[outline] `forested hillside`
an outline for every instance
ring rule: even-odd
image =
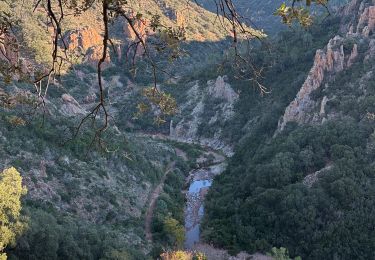
[[[249,121],[251,130],[255,125],[260,126],[242,139],[225,173],[216,178],[207,198],[207,211],[203,228],[205,240],[235,252],[242,250],[255,251],[267,251],[273,246],[287,248],[292,256],[300,256],[304,259],[374,259],[373,207],[374,203],[374,123],[373,119],[374,105],[373,99],[374,87],[374,1],[352,1],[347,7],[339,12],[340,19],[333,18],[332,22],[337,25],[327,46],[321,45],[315,55],[314,63],[308,75],[301,74],[299,83],[301,88],[293,102],[293,94],[284,100],[292,103],[285,109],[280,95],[270,94],[271,103],[260,103],[267,111],[281,105],[280,110],[275,111],[266,118],[267,112],[261,112],[258,119],[264,122],[258,125],[257,120]],[[278,87],[284,78],[297,79],[295,70],[281,69],[272,76]],[[301,50],[307,50],[309,45],[300,41],[290,45]],[[322,25],[305,34],[304,39],[309,34],[321,31],[329,26]],[[297,68],[303,68],[300,57]],[[306,66],[311,68],[312,63],[307,62]]]
[[[24,183],[28,189],[28,193],[23,203],[23,212],[28,218],[28,227],[16,247],[8,251],[8,256],[24,259],[113,259],[116,255],[131,259],[143,259],[144,253],[148,246],[145,240],[142,217],[150,194],[154,186],[158,184],[171,160],[177,162],[174,174],[183,178],[187,166],[183,161],[179,164],[173,147],[146,137],[124,134],[118,131],[111,131],[106,139],[109,151],[102,151],[90,146],[93,132],[88,129],[75,140],[71,140],[67,130],[75,126],[76,122],[68,117],[66,113],[81,109],[68,102],[61,102],[59,97],[48,99],[55,107],[50,106],[44,124],[40,117],[36,117],[31,123],[27,123],[18,117],[25,114],[17,109],[8,110],[2,108],[0,112],[1,128],[1,169],[14,165],[22,174]]]
[[[11,194],[7,200],[0,196],[0,259],[104,259],[227,260],[231,253],[235,259],[287,259],[299,256],[303,259],[374,259],[375,160],[375,0],[353,0],[343,7],[349,1],[329,0],[325,10],[325,1],[299,1],[294,10],[291,1],[272,1],[232,0],[237,9],[231,9],[231,1],[129,0],[40,0],[2,0],[0,4],[0,194]],[[217,6],[230,3],[219,12]],[[187,244],[192,233],[195,237]]]
[[[111,50],[103,75],[106,88],[106,94],[109,98],[108,107],[113,123],[102,137],[105,143],[97,143],[95,130],[100,120],[93,120],[77,129],[81,121],[98,102],[96,65],[102,50],[100,11],[98,5],[76,18],[67,20],[64,24],[64,40],[72,62],[71,67],[62,67],[62,73],[50,82],[48,94],[41,105],[39,96],[35,93],[33,81],[51,66],[52,30],[45,19],[43,7],[33,10],[35,1],[8,1],[0,3],[1,11],[13,13],[18,22],[10,33],[0,34],[0,67],[2,73],[0,77],[0,169],[14,167],[20,172],[28,192],[22,203],[22,215],[27,218],[27,226],[15,245],[11,244],[6,252],[10,259],[145,259],[158,256],[164,248],[175,248],[175,231],[163,226],[163,220],[171,220],[183,227],[184,198],[181,192],[186,176],[195,165],[195,159],[203,153],[200,149],[173,143],[163,139],[156,139],[144,133],[153,133],[169,127],[155,123],[155,113],[137,116],[137,105],[145,99],[141,92],[151,86],[153,79],[147,64],[136,50],[140,75],[134,73],[127,51],[135,39],[129,24],[122,20],[110,26],[116,48]],[[217,41],[219,47],[226,34],[222,27],[214,24],[215,15],[196,6],[188,14],[196,18],[188,20],[183,11],[185,5],[177,1],[162,2],[144,1],[131,3],[143,11],[148,5],[148,11],[158,14],[165,25],[175,26],[181,22],[187,27],[186,48],[195,50],[190,61],[199,56],[207,44],[202,41]],[[162,223],[156,232],[154,242],[148,241],[145,236],[144,220],[151,194],[163,179],[166,183],[160,201],[164,205],[156,220]],[[177,156],[177,150],[187,152],[186,161]],[[140,22],[137,29],[145,30]],[[12,43],[18,37],[23,40]],[[162,179],[168,170],[169,176]],[[144,19],[151,19],[149,13]]]
[[[264,0],[260,1],[256,0],[234,0],[233,3],[241,16],[245,17],[245,21],[248,25],[258,29],[263,29],[267,34],[271,35],[275,35],[279,32],[283,30],[287,30],[288,28],[286,25],[280,22],[280,18],[274,15],[276,11],[280,6],[282,4],[287,2],[280,0]],[[349,0],[330,0],[327,4],[328,10],[318,8],[313,11],[317,12],[319,15],[326,16],[330,13],[334,13],[338,7],[345,5]],[[214,0],[198,0],[197,2],[203,7],[213,12],[217,12],[217,7]]]

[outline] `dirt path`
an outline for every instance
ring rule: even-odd
[[[149,205],[146,213],[145,222],[145,229],[146,239],[150,241],[152,241],[152,236],[151,227],[153,215],[157,200],[160,194],[163,189],[164,183],[169,172],[173,171],[175,167],[175,162],[171,162],[167,167],[163,177],[158,185],[154,190],[151,195]]]

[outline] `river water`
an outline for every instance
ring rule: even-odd
[[[213,180],[198,180],[192,182],[187,193],[188,205],[186,209],[185,222],[185,247],[190,250],[194,245],[194,244],[199,242],[199,237],[200,233],[199,231],[200,225],[200,221],[203,216],[204,212],[203,198],[202,194],[202,190],[207,189],[211,186]]]
[[[191,193],[198,193],[200,192],[202,188],[206,188],[211,186],[212,184],[212,180],[196,180],[198,181],[193,181],[190,186],[188,192]]]
[[[218,162],[218,163],[208,167],[195,170],[190,173],[191,180],[188,191],[186,193],[186,199],[187,203],[185,209],[185,249],[192,249],[196,243],[198,243],[200,239],[200,223],[202,218],[204,214],[204,198],[209,188],[212,184],[213,178],[224,170],[226,165],[223,161]]]

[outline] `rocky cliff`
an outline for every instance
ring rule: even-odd
[[[162,28],[183,28],[187,42],[221,41],[226,39],[230,34],[216,18],[216,14],[210,12],[199,6],[194,2],[182,2],[175,0],[147,0],[143,1],[128,1],[127,5],[131,7],[128,15],[136,17],[132,24],[144,41],[151,35],[156,34],[150,21],[157,16]],[[15,35],[9,33],[1,35],[0,56],[2,60],[9,58],[13,63],[21,58],[34,61],[34,66],[42,64],[48,66],[51,62],[51,56],[53,37],[53,28],[44,18],[46,14],[44,8],[40,7],[34,10],[34,2],[30,0],[13,2],[11,6],[14,15],[14,19],[17,23]],[[65,42],[59,40],[59,48],[63,51],[65,43],[68,49],[69,64],[74,64],[84,62],[95,65],[102,53],[102,43],[103,25],[101,19],[100,8],[95,7],[69,19],[73,16],[66,16],[62,23],[62,32]],[[130,25],[118,16],[110,25],[110,37],[115,47],[115,52],[111,47],[110,56],[107,60],[107,66],[116,55],[118,60],[124,59],[130,46],[135,47],[138,40]],[[136,56],[141,56],[144,52],[139,44],[135,48]],[[23,44],[16,44],[21,40]],[[18,37],[16,42],[14,37]]]
[[[67,32],[65,37],[65,41],[67,46],[68,52],[76,55],[77,56],[83,56],[85,62],[92,63],[96,63],[101,57],[103,48],[102,47],[103,42],[103,38],[99,32],[96,28],[88,27],[83,27],[85,28],[72,30]],[[107,62],[109,62],[111,58],[107,57]]]
[[[203,87],[198,81],[193,83],[193,85],[187,92],[187,102],[181,105],[181,114],[170,122],[170,137],[174,139],[186,142],[197,143],[210,147],[214,149],[223,150],[228,156],[233,154],[231,145],[222,140],[221,132],[223,127],[217,127],[217,123],[223,125],[234,116],[234,106],[239,96],[226,81],[228,77],[222,76],[218,76],[216,80],[210,80]]]
[[[282,131],[288,122],[296,122],[300,124],[307,123],[320,123],[330,117],[334,117],[334,114],[327,114],[325,107],[329,100],[335,98],[324,96],[318,99],[312,98],[312,93],[317,90],[322,91],[329,87],[330,81],[334,81],[339,74],[344,71],[348,71],[354,62],[365,62],[373,57],[375,53],[374,50],[375,41],[374,37],[375,21],[375,1],[362,1],[354,0],[341,11],[344,15],[339,34],[330,40],[325,49],[316,51],[314,63],[303,85],[295,98],[286,109],[284,114],[280,120],[278,126],[278,131]],[[361,44],[361,51],[363,55],[359,58],[358,44]],[[350,22],[346,22],[349,18]]]
[[[283,130],[286,124],[293,121],[301,123],[305,123],[312,120],[316,121],[320,120],[310,113],[314,109],[316,102],[312,100],[310,96],[313,91],[321,87],[324,80],[330,73],[340,72],[344,69],[345,61],[345,56],[342,43],[344,38],[337,36],[335,38],[331,39],[326,48],[326,50],[318,50],[315,57],[314,64],[305,82],[296,97],[286,109],[284,115],[281,119],[278,126],[279,130]],[[324,104],[320,110],[324,112]],[[352,60],[354,59],[352,55]]]

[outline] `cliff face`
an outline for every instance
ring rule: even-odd
[[[67,32],[65,39],[69,53],[72,53],[78,56],[83,54],[84,58],[84,62],[95,65],[97,61],[101,58],[103,49],[103,38],[98,29],[90,26],[85,27]],[[127,21],[123,24],[122,31],[117,33],[119,40],[116,46],[116,53],[112,53],[112,55],[116,55],[119,60],[121,59],[123,54],[126,54],[127,49],[133,44],[138,41],[138,36],[142,38],[143,41],[146,41],[149,34],[149,21],[145,20],[138,20],[132,25],[138,33],[137,36]],[[142,55],[144,51],[141,45],[139,43],[136,49],[136,56]],[[111,59],[110,55],[108,55],[106,62],[110,63]]]
[[[133,43],[139,41],[138,37],[139,37],[145,42],[151,33],[149,29],[150,23],[148,20],[142,19],[141,20],[137,20],[133,25],[138,34],[138,35],[135,33],[131,26],[128,22],[125,22],[123,27],[124,33],[124,37],[127,41],[121,49],[123,49],[127,48]],[[139,56],[143,54],[144,53],[144,49],[142,47],[140,43],[136,48],[136,55]]]
[[[85,61],[90,63],[97,62],[100,58],[102,56],[102,52],[103,48],[102,49],[103,38],[98,32],[95,28],[87,27],[84,28],[70,31],[67,33],[66,40],[68,51],[77,55],[85,55]],[[107,62],[109,62],[111,58],[107,57]]]
[[[295,121],[301,123],[307,122],[311,120],[311,114],[309,113],[314,107],[316,105],[310,96],[313,91],[321,87],[324,80],[327,76],[343,70],[345,66],[345,56],[342,43],[344,39],[337,35],[335,38],[331,39],[325,50],[317,50],[315,57],[314,64],[305,82],[295,98],[286,109],[284,114],[279,123],[279,129],[283,130],[285,126],[288,122]],[[354,53],[350,58],[354,60]]]
[[[361,34],[365,37],[369,37],[369,35],[373,33],[375,28],[375,6],[367,6],[366,7],[365,2],[362,2],[359,10],[360,14],[355,34]]]
[[[138,32],[140,37],[145,41],[154,33],[150,22],[154,15],[159,17],[160,23],[164,28],[171,28],[184,27],[187,41],[223,41],[230,35],[217,20],[216,14],[207,11],[193,2],[186,3],[176,0],[161,0],[155,1],[151,0],[137,1],[129,0],[126,5],[131,6],[132,13],[142,16],[134,20],[133,25]],[[15,15],[14,19],[20,22],[15,34],[19,42],[22,38],[22,44],[18,46],[14,45],[15,41],[10,34],[0,36],[2,39],[0,47],[0,59],[4,60],[9,56],[13,64],[21,58],[36,61],[34,65],[47,65],[52,61],[49,52],[52,48],[53,30],[43,17],[46,11],[42,8],[38,8],[33,12],[34,5],[33,1],[14,1],[13,11]],[[66,17],[62,25],[62,31],[67,48],[73,63],[87,62],[95,65],[102,55],[102,40],[103,26],[99,9],[93,8],[77,16]],[[130,46],[134,47],[136,56],[142,56],[143,50],[139,44],[136,48],[134,43],[138,41],[137,36],[133,31],[129,23],[125,22],[121,17],[110,24],[110,37],[115,46],[116,53],[110,51],[112,56],[106,60],[109,64],[115,54],[118,60],[125,56]],[[59,40],[59,48],[63,49],[63,43]]]
[[[187,102],[181,105],[181,115],[170,122],[170,137],[174,139],[186,142],[197,143],[216,149],[223,150],[228,156],[233,154],[231,145],[222,140],[221,134],[223,125],[234,116],[234,106],[238,99],[238,95],[226,81],[228,79],[224,76],[220,76],[215,80],[208,81],[206,86],[202,86],[197,82],[191,87],[187,93],[188,97]],[[209,129],[214,129],[214,131],[210,131]]]
[[[373,35],[375,30],[375,1],[364,1],[354,0],[341,11],[344,17],[342,21],[350,19],[349,23],[343,21],[341,25],[340,34],[330,40],[325,49],[317,51],[315,57],[314,64],[296,97],[289,105],[286,109],[284,114],[280,120],[278,126],[278,131],[282,131],[288,122],[297,122],[298,124],[309,123],[321,123],[334,114],[327,115],[325,108],[327,103],[332,97],[325,96],[317,100],[313,99],[311,94],[318,89],[323,90],[329,87],[329,82],[334,80],[339,73],[347,70],[356,62],[364,62],[372,58],[375,53],[374,50],[375,40]],[[358,43],[361,43],[362,49],[361,51],[364,55],[363,60],[358,60],[359,52]],[[348,43],[352,43],[349,48],[348,51]]]

